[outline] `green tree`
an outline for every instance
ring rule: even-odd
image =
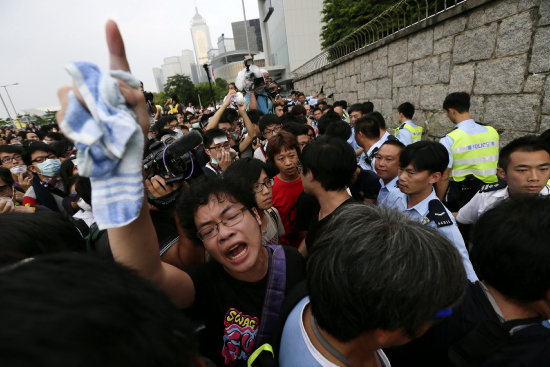
[[[225,94],[227,94],[228,88],[228,82],[224,79],[219,77],[215,79],[215,84],[219,87],[224,91],[225,91]]]
[[[165,95],[167,94],[163,91],[162,91],[158,93],[154,93],[153,91],[153,100],[156,105],[158,105],[163,106],[166,101],[169,98]]]
[[[47,124],[51,124],[56,123],[58,122],[56,116],[57,111],[50,111],[48,110],[43,116],[43,120],[45,120]]]
[[[201,102],[204,107],[208,106],[208,104],[212,103],[212,99],[208,82],[203,82],[195,85],[195,93],[199,95]],[[222,89],[219,85],[212,83],[212,89],[214,93],[214,97],[216,101],[222,99],[226,94],[226,90]],[[219,77],[216,81],[220,79]]]
[[[398,0],[324,0],[322,14],[323,16],[322,21],[325,23],[322,28],[321,35],[323,48],[327,48],[368,22],[388,8],[398,2]]]
[[[164,89],[164,93],[169,97],[172,93],[176,94],[180,103],[185,104],[190,102],[197,106],[198,100],[195,94],[195,88],[189,76],[178,74],[173,76],[168,77],[167,82]]]

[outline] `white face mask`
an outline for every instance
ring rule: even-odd
[[[10,169],[11,173],[15,175],[20,175],[18,174],[25,173],[27,170],[27,166],[25,165],[17,165],[19,166],[15,166]]]

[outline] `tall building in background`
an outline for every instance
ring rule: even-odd
[[[237,50],[248,50],[248,47],[250,47],[250,51],[259,52],[263,52],[262,34],[261,36],[260,19],[252,19],[245,21],[240,21],[231,23],[234,40],[235,48]],[[248,35],[248,45],[247,42],[247,33]]]
[[[195,52],[197,68],[196,68],[198,75],[200,81],[206,81],[207,79],[202,65],[208,62],[208,51],[213,49],[211,41],[209,29],[204,18],[198,13],[197,7],[195,7],[196,12],[191,21],[191,33]]]
[[[234,38],[228,38],[222,33],[217,42],[219,53],[220,54],[236,50],[235,49],[235,45]]]
[[[188,76],[194,84],[198,83],[198,77],[196,69],[195,58],[192,50],[183,50],[181,56],[175,56],[164,58],[164,64],[159,68],[153,68],[154,79],[158,90],[162,91],[169,77],[179,74]]]
[[[322,24],[322,18],[323,0],[258,0],[259,13],[266,67],[271,76],[271,70],[282,70],[280,80],[291,80],[290,72],[316,56],[321,52],[321,41],[320,37]]]

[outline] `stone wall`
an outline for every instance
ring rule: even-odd
[[[383,114],[389,126],[397,126],[397,105],[406,101],[413,103],[417,109],[414,120],[425,127],[425,138],[440,138],[454,127],[441,108],[446,94],[457,91],[465,91],[471,94],[471,112],[475,120],[495,127],[501,134],[501,142],[505,143],[518,136],[542,132],[550,127],[550,0],[470,0],[460,7],[401,32],[348,56],[338,64],[332,64],[294,81],[295,89],[310,94],[319,90],[322,84],[326,94],[334,93],[334,100],[347,100],[348,105],[357,102],[372,101],[376,109]]]

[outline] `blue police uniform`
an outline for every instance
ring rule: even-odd
[[[478,280],[477,276],[470,261],[466,247],[463,238],[460,233],[455,220],[450,212],[441,202],[437,197],[433,189],[431,194],[412,208],[407,209],[407,195],[398,190],[392,190],[380,206],[385,206],[391,208],[395,208],[404,213],[409,215],[410,219],[424,223],[435,229],[452,243],[459,252],[465,268],[468,279],[473,282]]]

